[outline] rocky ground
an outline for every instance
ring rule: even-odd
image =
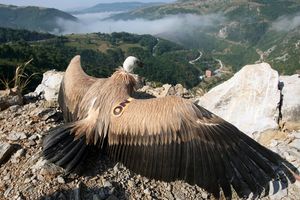
[[[43,137],[47,134],[47,130],[58,125],[62,122],[61,114],[55,103],[50,103],[44,100],[35,100],[23,106],[12,106],[0,113],[0,199],[14,199],[18,200],[25,199],[58,199],[62,200],[67,199],[90,199],[94,200],[105,199],[113,200],[116,199],[213,199],[205,191],[196,186],[191,186],[180,181],[169,183],[159,181],[151,180],[131,172],[120,164],[111,162],[106,155],[95,155],[87,161],[88,164],[86,173],[81,175],[71,174],[65,174],[62,169],[52,164],[46,162],[41,156]],[[264,134],[257,135],[258,140],[263,144],[269,147],[280,154],[299,168],[300,164],[300,125],[295,124],[292,126],[286,125],[285,131],[269,131]],[[299,184],[294,184],[287,189],[280,192],[274,196],[263,198],[266,199],[299,199],[300,189]],[[162,87],[161,92],[165,91]]]

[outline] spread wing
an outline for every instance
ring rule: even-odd
[[[75,121],[77,117],[78,107],[83,97],[91,86],[97,81],[105,81],[105,79],[96,78],[88,75],[84,72],[81,66],[80,59],[80,55],[76,55],[71,61],[66,71],[60,87],[58,99],[59,105],[63,112],[64,118],[66,122],[70,122]]]
[[[246,135],[239,131],[236,127],[205,109],[187,100],[170,96],[169,97],[141,100],[135,99],[120,108],[116,107],[112,110],[108,139],[110,155],[135,172],[151,178],[168,181],[180,179],[192,184],[196,184],[219,197],[221,188],[226,197],[231,198],[232,194],[231,188],[232,186],[240,197],[248,197],[251,192],[258,197],[264,190],[267,195],[270,181],[275,180],[283,186],[288,183],[288,179],[293,182],[295,181],[291,173],[284,164],[284,160],[276,154],[259,144]]]

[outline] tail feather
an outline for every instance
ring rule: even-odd
[[[75,123],[71,123],[69,124],[65,124],[50,130],[43,143],[43,156],[48,160],[66,169],[68,173],[76,170],[79,166],[85,159],[88,153],[89,149],[85,141],[85,137],[83,135],[80,139],[76,139],[72,132]]]

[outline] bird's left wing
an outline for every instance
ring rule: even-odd
[[[256,142],[246,135],[239,131],[236,127],[201,107],[187,100],[177,97],[169,96],[169,97],[150,99],[145,100],[129,99],[114,106],[112,110],[108,136],[109,148],[110,155],[135,172],[149,177],[161,180],[170,181],[180,179],[192,184],[196,184],[204,188],[218,198],[221,190],[227,198],[231,198],[232,194],[231,185],[240,197],[248,197],[250,193],[258,196],[263,192],[268,193],[268,185],[270,181],[275,180],[284,185],[288,179],[293,182],[294,180],[292,174],[284,164],[284,160],[279,156]]]
[[[104,82],[106,78],[98,78],[87,75],[83,70],[81,66],[80,55],[76,55],[71,61],[67,68],[60,86],[58,98],[58,102],[61,109],[63,112],[65,122],[72,122],[77,120],[78,114],[79,105],[82,99],[90,87],[96,82]]]

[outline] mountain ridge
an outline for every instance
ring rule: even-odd
[[[57,19],[61,19],[71,21],[77,21],[77,18],[67,13],[57,9],[53,8],[48,8],[32,6],[23,6],[21,7],[12,5],[8,5],[0,4],[0,21],[1,27],[11,28],[18,29],[25,29],[43,32],[63,32],[63,27],[58,26]]]
[[[69,12],[72,14],[84,14],[88,13],[107,12],[121,12],[128,11],[136,9],[148,7],[157,5],[161,5],[165,3],[161,2],[149,2],[145,3],[136,1],[130,1],[126,2],[121,2],[103,3],[99,3],[91,7],[75,11]]]

